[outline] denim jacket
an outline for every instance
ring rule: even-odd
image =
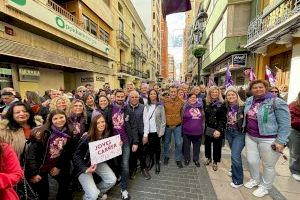
[[[288,141],[288,137],[290,132],[291,122],[290,114],[287,103],[283,100],[277,97],[273,98],[269,98],[260,103],[258,110],[257,116],[259,131],[260,135],[266,135],[264,136],[273,135],[277,135],[276,142],[282,144],[286,144]],[[253,101],[253,96],[246,99],[245,105],[244,114],[243,128],[245,129],[246,126],[247,114],[252,105]]]

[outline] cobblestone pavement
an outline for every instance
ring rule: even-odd
[[[142,173],[137,173],[136,178],[129,181],[129,188],[128,190],[132,200],[192,200],[213,200],[217,199],[214,189],[209,177],[206,167],[202,165],[198,169],[192,161],[189,166],[185,166],[181,169],[177,168],[176,164],[173,158],[171,158],[168,165],[166,166],[162,164],[161,167],[161,172],[158,176],[154,173],[154,169],[150,172],[152,177],[150,180],[145,180],[141,174]],[[108,200],[114,200],[121,199],[120,190],[119,186],[115,186],[108,194]],[[56,189],[55,184],[52,180],[52,185],[50,193],[50,200],[54,199]],[[76,200],[82,199],[82,193],[75,193],[74,198]],[[174,156],[174,152],[170,154]]]

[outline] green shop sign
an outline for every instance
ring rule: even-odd
[[[56,12],[51,10],[45,5],[32,0],[8,0],[7,5],[14,8],[43,22],[79,40],[106,53],[108,53],[110,49],[110,46],[106,44],[99,39],[81,29],[72,23],[66,18],[63,16],[58,16]]]

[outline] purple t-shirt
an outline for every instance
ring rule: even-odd
[[[237,115],[239,108],[239,106],[237,105],[229,105],[228,107],[227,122],[228,127],[232,129],[236,129],[238,128],[237,125]]]
[[[128,141],[128,136],[126,132],[125,126],[124,115],[124,108],[120,108],[115,106],[114,105],[112,111],[112,115],[113,133],[115,135],[120,135],[121,139],[123,143],[127,143]]]
[[[246,124],[246,131],[249,135],[253,137],[264,138],[276,138],[276,135],[265,136],[261,135],[260,136],[259,130],[257,116],[258,110],[260,103],[262,103],[266,98],[267,97],[264,97],[260,98],[254,99],[250,109],[249,110],[246,116],[247,123]]]
[[[201,111],[201,108],[197,107],[193,107],[188,105],[184,111],[183,118],[183,133],[187,135],[202,135],[203,130],[202,126],[203,118]]]

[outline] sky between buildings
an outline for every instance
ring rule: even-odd
[[[177,81],[180,75],[179,72],[179,64],[182,63],[183,49],[183,32],[185,25],[185,13],[183,12],[184,13],[179,13],[168,15],[167,15],[168,35],[168,53],[174,56],[174,57],[176,72]]]

